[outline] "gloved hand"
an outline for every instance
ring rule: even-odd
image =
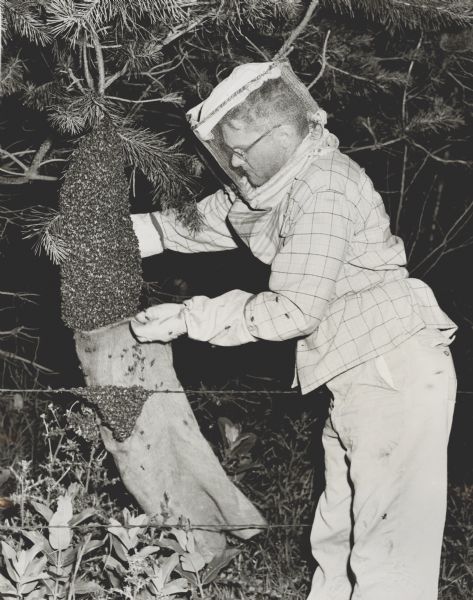
[[[149,342],[153,341],[168,342],[187,332],[187,328],[184,316],[185,305],[173,303],[166,303],[150,307],[136,315],[130,322],[130,326],[134,334],[139,342]]]

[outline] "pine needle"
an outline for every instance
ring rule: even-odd
[[[33,208],[27,211],[22,214],[23,228],[23,239],[32,239],[36,238],[33,248],[36,254],[40,255],[44,251],[53,263],[57,265],[62,263],[67,257],[69,250],[65,241],[61,236],[61,215],[53,208],[42,207],[40,208]]]

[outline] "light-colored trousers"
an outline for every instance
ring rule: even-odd
[[[326,488],[318,504],[311,536],[313,554],[318,564],[308,600],[437,600],[439,567],[446,510],[447,482],[447,448],[456,394],[456,379],[447,339],[436,329],[424,329],[394,349],[336,377],[327,384],[333,395],[330,413],[323,431],[326,474]]]

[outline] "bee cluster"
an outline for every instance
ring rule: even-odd
[[[125,441],[132,433],[137,420],[141,413],[144,404],[148,398],[153,392],[138,386],[124,387],[109,385],[104,386],[94,386],[78,388],[74,388],[74,394],[81,397],[94,406],[98,413],[103,424],[110,428],[115,439],[120,442]]]
[[[138,243],[129,214],[128,184],[124,170],[125,166],[121,140],[116,130],[110,123],[103,122],[82,138],[71,159],[60,194],[60,209],[63,227],[61,235],[69,250],[62,266],[61,291],[63,320],[71,329],[87,331],[110,324],[137,312],[142,285],[141,262]]]

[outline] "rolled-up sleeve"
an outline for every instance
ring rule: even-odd
[[[197,204],[197,209],[200,216],[200,225],[194,230],[187,228],[172,211],[162,212],[158,211],[149,213],[131,215],[134,229],[138,239],[142,258],[162,252],[164,248],[185,253],[220,251],[233,249],[237,246],[226,223],[226,219],[232,204],[227,194],[222,189],[206,197]]]
[[[201,224],[195,231],[191,231],[182,224],[172,212],[160,213],[153,213],[155,217],[157,226],[160,230],[164,244],[163,248],[185,253],[221,251],[237,248],[237,246],[226,224],[226,219],[232,204],[227,194],[222,189],[202,200],[196,205],[201,218]]]
[[[301,203],[300,210],[287,234],[281,249],[272,263],[269,290],[256,295],[249,300],[244,310],[249,332],[257,338],[276,341],[307,335],[317,328],[335,291],[336,282],[345,259],[353,229],[350,204],[343,193],[335,191],[326,190],[313,193]]]

